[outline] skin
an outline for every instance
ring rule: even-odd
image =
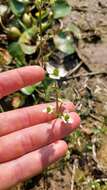
[[[31,177],[40,173],[41,171],[52,163],[61,158],[66,153],[67,149],[67,144],[61,139],[70,133],[79,126],[80,122],[80,118],[75,111],[75,107],[71,102],[63,104],[63,110],[68,110],[73,118],[73,124],[64,124],[61,119],[55,119],[55,115],[44,113],[43,111],[47,106],[47,104],[36,105],[31,107],[18,109],[13,111],[5,112],[0,114],[0,190],[5,190]],[[5,72],[0,74],[0,98],[10,94],[26,86],[31,85],[44,79],[45,75],[45,71],[41,67],[37,66],[29,66]],[[55,105],[53,102],[53,106]]]

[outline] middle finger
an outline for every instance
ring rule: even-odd
[[[0,136],[3,136],[13,132],[16,131],[20,130],[24,128],[30,127],[30,126],[42,123],[47,122],[55,118],[55,115],[51,114],[44,113],[43,110],[50,104],[41,104],[39,105],[31,106],[26,108],[22,108],[15,110],[10,111],[2,113],[0,113]],[[67,109],[70,112],[75,110],[75,106],[71,102],[67,103],[67,102],[62,105],[63,109]],[[52,103],[51,105],[55,106],[55,103]]]
[[[80,123],[80,119],[78,115],[74,112],[71,113],[72,121],[73,121],[72,124],[66,124],[60,119],[53,120],[53,121],[49,123],[45,123],[34,126],[24,129],[21,130],[8,135],[4,136],[0,138],[0,162],[3,162],[11,160],[19,157],[27,153],[47,145],[57,140],[61,139],[65,136],[69,134],[71,132],[76,128],[78,127]]]

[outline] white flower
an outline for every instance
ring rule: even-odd
[[[68,113],[63,113],[62,117],[61,115],[61,119],[62,119],[64,123],[68,124],[72,124],[73,122],[73,120],[70,114]]]
[[[52,65],[48,63],[46,65],[46,69],[50,77],[50,78],[54,79],[58,79],[57,80],[61,78],[61,77],[65,77],[67,74],[67,72],[63,66],[61,65],[58,67]]]
[[[54,107],[50,105],[48,106],[46,106],[48,107],[44,109],[43,112],[45,113],[52,114],[54,111]]]

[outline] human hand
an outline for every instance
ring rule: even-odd
[[[67,126],[59,119],[55,120],[55,116],[51,114],[51,115],[43,112],[43,109],[48,106],[45,104],[37,105],[26,108],[23,108],[3,113],[0,113],[0,190],[4,190],[11,187],[19,182],[29,178],[40,173],[43,169],[63,156],[67,150],[67,145],[65,141],[60,140],[71,132],[80,125],[80,119],[78,115],[74,112],[76,107],[71,103],[64,103],[63,106],[65,110],[72,112],[71,114],[73,119],[73,123]],[[44,79],[45,74],[43,69],[38,66],[28,66],[26,67],[9,71],[0,74],[0,98],[1,98],[26,86],[31,85]]]

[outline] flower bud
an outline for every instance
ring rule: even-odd
[[[13,26],[12,27],[8,29],[8,34],[9,38],[14,39],[16,39],[20,37],[21,33],[19,29],[17,27]]]
[[[0,48],[0,65],[7,65],[11,63],[12,58],[8,51],[6,49],[2,48]]]
[[[28,27],[31,26],[31,14],[29,14],[25,13],[23,16],[23,20],[24,24]]]
[[[49,22],[45,22],[43,23],[42,24],[42,31],[45,31],[49,28],[50,24]]]

